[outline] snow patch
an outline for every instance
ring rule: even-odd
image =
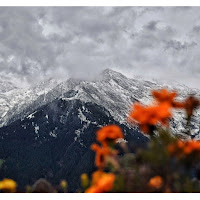
[[[35,126],[35,133],[38,134],[39,130],[39,126]]]
[[[33,115],[38,112],[36,111],[31,114],[27,116],[27,119],[32,119],[36,116]]]

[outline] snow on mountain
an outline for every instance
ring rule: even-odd
[[[57,98],[61,98],[66,101],[69,100],[78,99],[84,102],[90,102],[95,103],[104,107],[109,111],[116,121],[126,124],[127,115],[133,102],[139,101],[144,104],[150,103],[152,99],[151,92],[154,89],[168,88],[168,89],[177,91],[179,95],[179,100],[186,98],[188,94],[193,94],[200,98],[200,91],[196,89],[192,89],[180,84],[175,84],[171,85],[163,83],[159,83],[158,81],[148,81],[140,79],[130,79],[119,73],[109,69],[105,69],[98,77],[91,81],[71,79],[58,84],[55,80],[51,79],[36,86],[28,89],[16,89],[3,96],[0,96],[0,103],[1,101],[0,112],[1,126],[8,124],[13,121],[20,118],[23,119],[27,114],[31,114],[38,107],[54,100]],[[183,131],[184,127],[184,111],[176,111],[174,119],[172,121],[173,130],[177,133]],[[199,110],[195,112],[195,116],[192,122],[193,124],[192,132],[197,139],[199,136],[200,122],[199,124],[200,111]]]
[[[45,96],[49,91],[50,90],[55,87],[58,83],[56,80],[50,79],[48,80],[40,83],[31,88],[18,88],[14,87],[11,91],[11,89],[0,93],[0,126],[6,125],[9,118],[10,118],[18,113],[21,113],[22,110],[27,107],[33,102],[40,96],[42,95],[44,96],[43,100],[45,103]],[[3,82],[2,85],[6,84],[7,83]],[[0,83],[0,89],[1,87],[1,81]]]
[[[8,94],[9,94],[18,89],[14,84],[9,81],[6,80],[5,77],[0,77],[0,106],[1,104],[0,109],[0,116],[3,117],[5,116],[10,107],[9,99]]]
[[[9,81],[5,80],[6,79],[1,77],[0,80],[0,94],[5,93],[11,91],[15,89],[17,89],[17,88],[14,84]]]
[[[63,177],[67,180],[69,180],[68,192],[75,192],[79,186],[79,182],[77,181],[82,173],[91,174],[95,167],[94,164],[94,153],[90,148],[91,144],[95,142],[96,132],[99,128],[108,124],[115,124],[120,125],[125,135],[125,140],[129,142],[131,147],[135,148],[145,146],[148,140],[148,138],[141,134],[138,130],[132,129],[114,120],[108,111],[103,107],[91,102],[84,102],[78,99],[70,100],[64,100],[60,98],[40,107],[32,113],[23,119],[19,119],[8,125],[0,128],[0,156],[4,161],[4,165],[1,169],[1,175],[9,177],[17,181],[19,187],[23,187],[27,182],[32,185],[35,181],[41,177],[43,177],[52,182],[59,183]],[[23,170],[23,177],[21,176]]]

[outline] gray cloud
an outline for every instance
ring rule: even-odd
[[[166,41],[166,45],[165,48],[166,50],[171,49],[173,49],[177,51],[186,50],[189,48],[191,48],[197,45],[198,44],[194,42],[194,41],[190,43],[189,42],[185,42],[183,43],[179,41],[175,40],[169,40],[171,41]]]
[[[70,77],[87,78],[92,78],[105,68],[112,68],[121,71],[130,77],[137,76],[143,76],[148,79],[154,78],[179,81],[193,87],[199,87],[200,79],[199,54],[200,50],[199,46],[200,40],[199,36],[200,26],[200,7],[6,7],[0,7],[0,75],[4,76],[16,81],[26,83],[36,83],[40,80],[50,77],[66,78]]]

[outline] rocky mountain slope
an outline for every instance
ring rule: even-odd
[[[196,89],[192,89],[180,84],[173,85],[169,85],[161,83],[135,79],[130,79],[119,73],[109,69],[102,72],[95,80],[91,81],[69,79],[66,81],[59,84],[54,80],[51,79],[45,82],[27,90],[21,89],[14,90],[6,95],[6,97],[0,99],[2,103],[0,107],[0,126],[7,125],[18,119],[22,119],[33,112],[39,107],[53,101],[58,98],[62,98],[64,100],[71,100],[78,99],[84,102],[92,102],[104,107],[109,111],[116,121],[127,125],[126,119],[132,103],[136,101],[142,102],[143,104],[147,104],[152,100],[151,91],[154,89],[160,89],[164,87],[178,92],[180,100],[185,98],[189,94],[193,94],[200,98],[200,91]],[[184,130],[184,120],[185,114],[181,111],[177,111],[173,120],[172,119],[173,132],[178,134]],[[200,125],[199,121],[200,111],[197,111],[193,120],[193,126],[192,133],[197,139],[199,136]]]
[[[95,132],[101,127],[108,124],[119,124],[125,134],[125,140],[131,144],[133,149],[138,146],[145,145],[148,139],[138,131],[118,123],[105,108],[96,104],[89,102],[85,102],[78,100],[69,100],[57,99],[39,108],[33,113],[24,118],[23,120],[19,119],[7,126],[5,126],[0,129],[0,158],[6,161],[0,171],[0,178],[9,177],[17,181],[22,190],[24,185],[28,184],[32,184],[38,179],[42,177],[52,182],[53,184],[58,185],[60,180],[65,179],[69,182],[69,191],[74,192],[80,187],[79,182],[81,173],[86,173],[90,174],[94,168],[94,154],[90,149],[90,145],[94,142],[96,137]]]
[[[8,124],[9,119],[21,112],[24,108],[28,108],[34,101],[40,97],[40,101],[44,104],[46,103],[45,96],[46,93],[57,85],[58,83],[56,80],[50,79],[49,80],[42,82],[35,86],[30,88],[20,88],[13,85],[9,85],[11,87],[7,87],[7,82],[5,81],[1,81],[0,84],[0,127],[4,126],[4,125]],[[3,88],[7,88],[6,90]]]

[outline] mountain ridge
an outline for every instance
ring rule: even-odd
[[[80,186],[79,180],[82,173],[86,173],[90,174],[95,169],[94,162],[94,153],[90,149],[91,144],[95,142],[96,132],[100,127],[110,124],[116,124],[121,127],[125,135],[125,140],[127,141],[135,147],[145,145],[148,139],[137,130],[131,129],[124,125],[114,120],[109,111],[103,107],[91,102],[84,102],[78,99],[70,100],[64,100],[60,98],[40,107],[33,113],[27,116],[23,119],[19,119],[0,129],[0,158],[4,160],[4,164],[2,168],[0,168],[0,179],[4,176],[9,177],[18,182],[19,187],[22,187],[27,184],[33,184],[38,178],[45,178],[54,184],[58,185],[63,178],[67,180],[69,184],[69,192],[75,192]]]
[[[85,102],[93,102],[106,108],[116,120],[123,124],[127,124],[126,119],[132,103],[138,101],[144,104],[148,104],[152,101],[151,90],[160,89],[164,87],[170,90],[176,90],[180,96],[179,97],[180,100],[184,99],[190,94],[196,94],[200,99],[200,91],[197,89],[193,89],[183,85],[175,86],[163,84],[159,84],[155,82],[144,80],[131,79],[118,72],[108,69],[104,69],[95,79],[90,81],[71,78],[63,82],[59,83],[51,79],[45,83],[39,84],[27,90],[21,90],[21,92],[11,94],[5,99],[18,99],[10,106],[8,100],[4,100],[4,104],[0,108],[0,115],[1,113],[0,122],[1,126],[4,126],[18,119],[23,119],[26,115],[30,114],[39,107],[48,103],[58,98],[61,98],[66,100],[79,99]],[[175,132],[182,131],[184,128],[184,124],[181,124],[182,118],[184,121],[184,113],[179,111],[175,113],[175,119],[174,128]],[[194,126],[193,133],[198,136],[200,127],[197,122],[200,115],[199,109],[195,114],[194,121]],[[19,96],[23,93],[23,96]]]

